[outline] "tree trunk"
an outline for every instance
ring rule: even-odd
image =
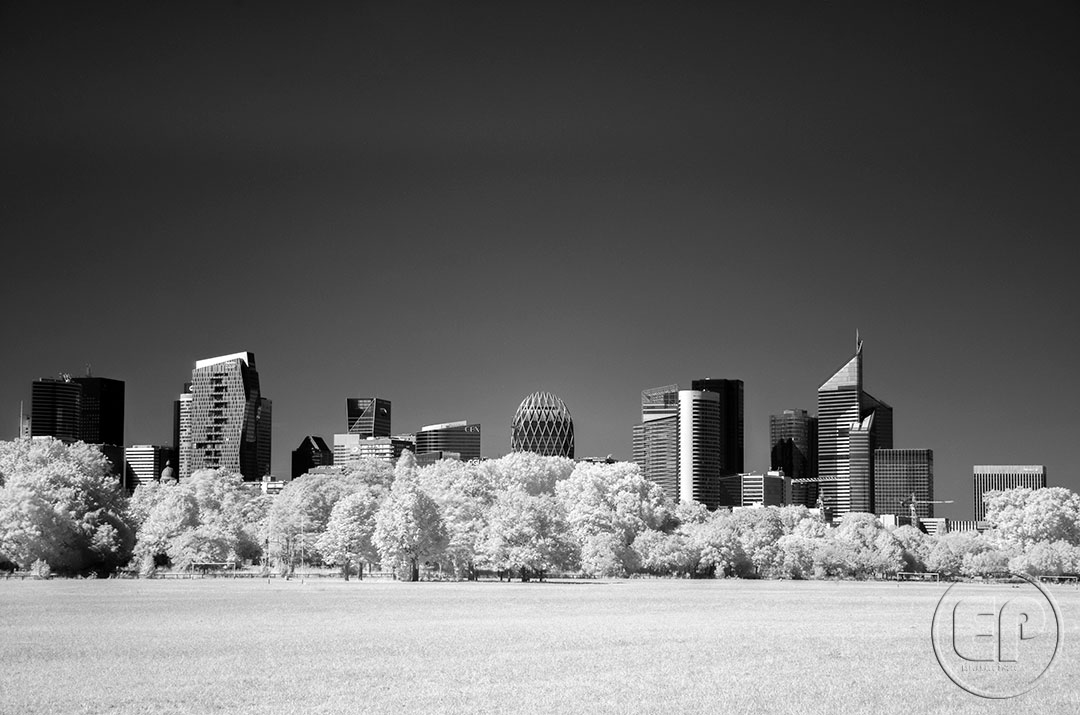
[[[418,560],[413,560],[411,564],[410,581],[415,582],[419,582],[419,564]]]
[[[343,563],[342,570],[345,583],[349,581],[350,561],[346,558]]]
[[[521,582],[529,582],[529,575],[527,567],[523,566],[521,568],[520,576]]]
[[[363,580],[363,573],[365,565],[364,561],[358,561],[358,580]]]

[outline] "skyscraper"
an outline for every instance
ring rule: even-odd
[[[976,522],[985,520],[986,510],[983,498],[986,493],[992,491],[1000,491],[1023,487],[1038,489],[1047,487],[1047,473],[1045,465],[975,465],[973,469],[974,507]]]
[[[876,449],[874,457],[874,513],[879,514],[896,514],[905,517],[910,511],[901,505],[914,495],[916,500],[916,514],[921,519],[934,518],[934,505],[917,503],[934,500],[933,452],[929,449]]]
[[[574,425],[570,414],[564,402],[557,396],[549,392],[536,392],[524,398],[516,411],[511,424],[511,450],[532,452],[545,456],[561,456],[574,458]]]
[[[770,416],[770,447],[771,469],[782,470],[786,476],[792,479],[809,479],[817,476],[816,452],[817,448],[817,419],[810,416],[804,409],[786,409],[782,414]],[[800,483],[792,486],[792,503],[811,507],[816,504],[818,488],[816,483]]]
[[[391,433],[391,401],[375,397],[369,398],[347,398],[347,433],[359,435],[363,437],[389,437]]]
[[[291,458],[291,478],[294,479],[308,472],[316,467],[333,465],[333,453],[321,436],[307,435],[292,453]]]
[[[463,461],[481,458],[481,426],[477,424],[470,424],[466,421],[460,421],[424,426],[415,436],[415,450],[417,457],[425,454],[437,452],[446,452],[457,453]]]
[[[718,441],[719,467],[721,475],[736,475],[744,472],[744,385],[742,380],[732,379],[703,378],[692,380],[691,390],[712,392],[718,395],[719,420],[720,418]]]
[[[31,437],[53,437],[65,442],[73,442],[81,440],[82,411],[82,388],[67,375],[63,375],[59,378],[42,378],[32,383]]]
[[[673,499],[679,500],[679,434],[678,430],[679,400],[678,384],[643,390],[641,396],[642,423],[633,427],[633,439],[634,459],[644,477],[657,484]]]
[[[123,476],[124,451],[125,382],[118,380],[90,376],[78,377],[62,374],[59,379],[43,378],[32,383],[31,436],[49,436],[67,442],[79,441],[96,445],[109,460],[117,477]]]
[[[679,489],[677,498],[681,501],[698,501],[713,510],[722,505],[721,485],[720,481],[721,473],[720,434],[721,430],[720,397],[715,391],[680,390],[678,394],[679,404]]]
[[[174,465],[178,479],[185,479],[190,475],[191,451],[191,411],[193,395],[191,382],[185,382],[178,400],[174,401],[174,419],[173,444],[177,461]]]
[[[191,428],[189,473],[202,469],[220,469],[240,473],[246,481],[260,481],[269,468],[270,438],[270,425],[259,421],[269,419],[269,401],[262,397],[253,352],[242,352],[198,361],[192,373]]]
[[[818,389],[818,466],[819,492],[825,504],[838,518],[851,511],[872,511],[874,503],[874,449],[892,447],[892,409],[885,403],[871,396],[863,390],[862,358],[862,340],[857,340],[856,354]]]

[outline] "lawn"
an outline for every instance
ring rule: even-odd
[[[1050,674],[1030,693],[1005,701],[989,701],[967,694],[946,678],[935,660],[929,637],[933,609],[947,584],[903,583],[648,580],[558,583],[435,583],[208,580],[178,581],[59,580],[47,582],[0,581],[0,713],[151,713],[548,712],[883,713],[1080,712],[1080,661],[1069,648],[1079,640],[1080,592],[1075,587],[1051,586],[1066,624],[1065,647]]]

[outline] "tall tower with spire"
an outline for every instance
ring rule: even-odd
[[[818,473],[820,498],[838,517],[850,512],[874,512],[874,452],[876,448],[891,449],[893,445],[892,409],[888,404],[869,395],[863,388],[863,345],[857,330],[855,355],[818,388]]]

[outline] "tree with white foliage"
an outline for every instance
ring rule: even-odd
[[[134,542],[134,534],[127,517],[127,500],[107,458],[96,447],[82,443],[66,444],[53,438],[0,442],[0,561],[4,558],[26,570],[37,560],[48,565],[54,573],[79,574],[93,572],[105,575],[127,562]]]
[[[483,562],[493,568],[510,572],[518,571],[523,582],[536,575],[541,581],[550,570],[572,568],[577,562],[579,549],[571,534],[564,508],[559,500],[548,494],[531,495],[523,485],[500,491],[490,511],[481,549]]]
[[[446,530],[435,501],[421,489],[418,483],[416,464],[411,452],[406,451],[399,460],[395,470],[395,478],[389,494],[377,511],[373,541],[379,552],[383,565],[392,568],[407,580],[418,581],[420,564],[440,555],[445,548],[448,540]]]
[[[340,565],[344,579],[348,581],[352,564],[358,564],[358,575],[362,580],[364,563],[377,561],[378,555],[373,540],[375,525],[375,516],[379,506],[380,499],[366,484],[357,491],[343,497],[334,505],[325,531],[319,537],[315,545],[327,563]]]
[[[557,483],[556,495],[563,505],[571,531],[582,550],[581,566],[584,572],[593,575],[624,575],[637,569],[637,556],[631,546],[638,534],[650,529],[659,529],[674,523],[674,505],[659,486],[643,477],[637,464],[622,462],[611,464],[580,463],[568,478]],[[621,565],[616,568],[609,563],[612,558],[618,559]]]

